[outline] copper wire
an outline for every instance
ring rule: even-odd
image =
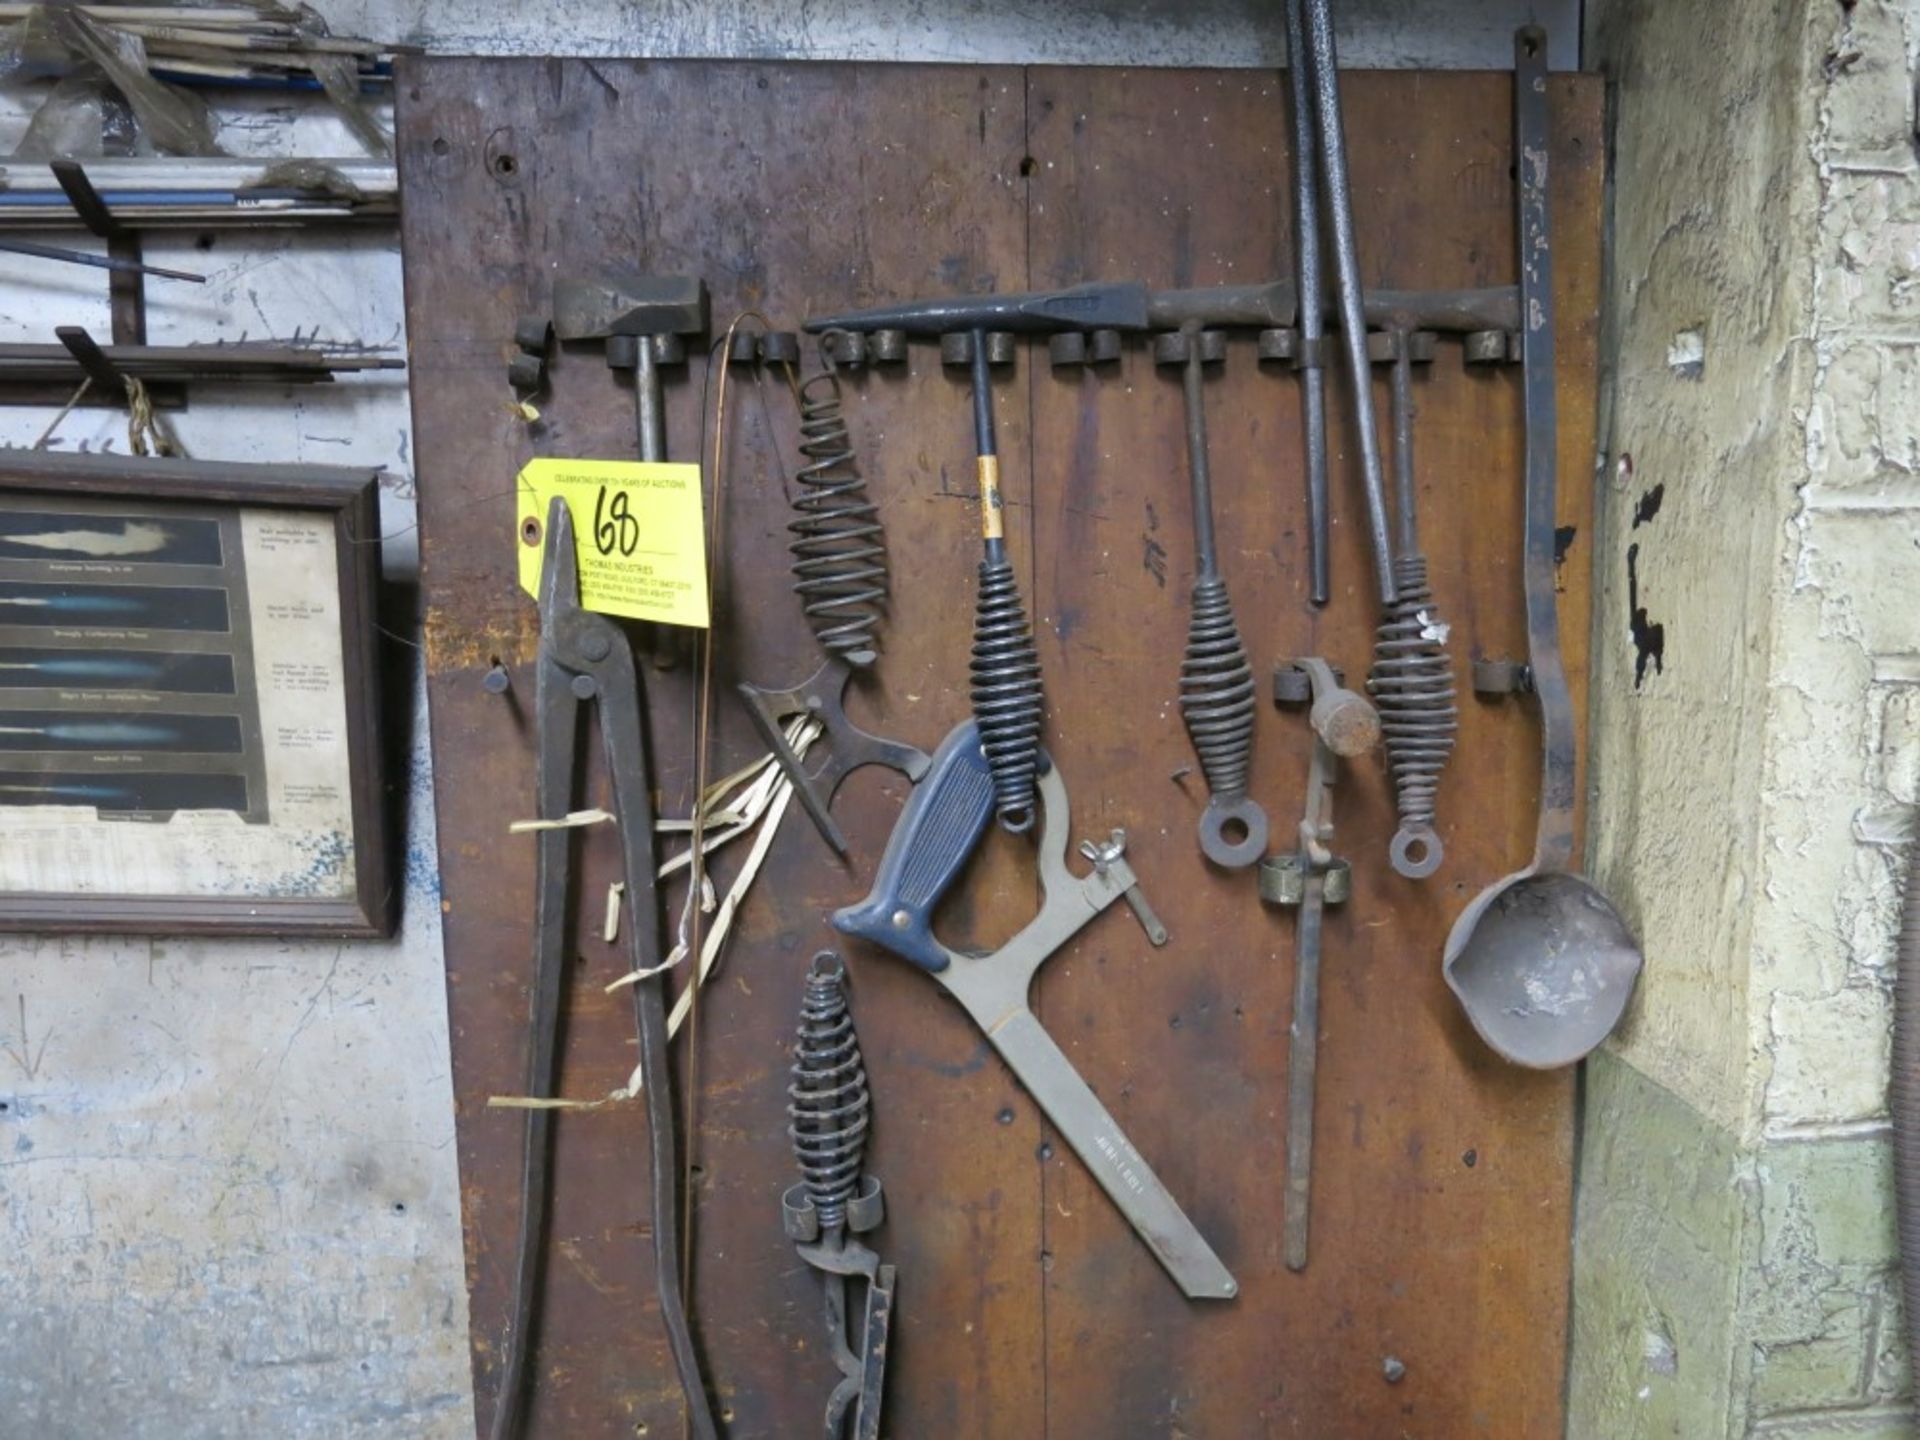
[[[695,768],[689,873],[690,895],[690,933],[688,953],[696,958],[702,953],[703,912],[701,900],[707,880],[704,847],[712,720],[714,628],[718,621],[716,599],[724,549],[724,489],[727,473],[727,420],[730,362],[734,335],[743,322],[754,321],[767,330],[772,326],[759,311],[747,310],[738,313],[709,354],[709,367],[720,365],[713,412],[712,461],[706,484],[708,509],[707,572],[708,625],[699,640],[699,673],[694,716]],[[693,1171],[697,1128],[700,987],[697,958],[687,1016],[687,1080],[683,1126],[686,1142],[682,1180],[683,1243],[681,1259],[683,1292],[691,1298],[694,1221]]]

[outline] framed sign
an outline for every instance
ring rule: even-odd
[[[72,931],[388,934],[395,906],[385,837],[375,620],[378,550],[376,472],[304,466],[266,466],[0,450],[0,928]]]

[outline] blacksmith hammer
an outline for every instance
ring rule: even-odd
[[[663,276],[614,271],[590,277],[563,278],[555,283],[553,328],[560,341],[605,341],[605,361],[610,369],[633,371],[639,459],[644,462],[664,462],[667,458],[660,366],[684,364],[686,356],[684,337],[703,335],[708,329],[708,298],[703,280],[689,276]],[[677,648],[670,627],[654,626],[653,662],[664,669],[675,663]]]

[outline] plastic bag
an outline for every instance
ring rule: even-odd
[[[216,156],[224,153],[214,141],[214,123],[209,109],[196,97],[149,75],[145,48],[139,38],[102,25],[79,9],[63,7],[46,13],[60,42],[75,56],[95,64],[128,101],[147,140],[159,153],[180,156]]]
[[[23,19],[0,28],[0,84],[68,74],[72,68],[72,56],[55,31],[45,7],[36,5],[27,11]]]
[[[358,62],[353,56],[316,50],[302,53],[301,62],[309,68],[349,129],[374,156],[386,158],[392,155],[391,138],[361,99],[361,80]],[[329,36],[331,32],[324,18],[308,4],[297,6],[296,29],[303,35],[316,38]]]
[[[133,112],[123,97],[93,67],[86,67],[58,82],[33,116],[13,154],[17,160],[47,160],[64,157],[87,158],[133,153],[138,134]]]
[[[321,84],[327,96],[351,131],[374,156],[387,159],[392,153],[390,136],[360,100],[360,76],[357,62],[350,56],[314,52],[303,55],[303,60]]]

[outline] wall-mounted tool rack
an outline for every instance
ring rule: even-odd
[[[1472,702],[1470,661],[1523,653],[1521,407],[1515,367],[1467,364],[1451,340],[1416,380],[1421,541],[1453,636],[1462,729],[1441,790],[1445,867],[1417,883],[1386,867],[1395,801],[1377,763],[1347,763],[1338,802],[1352,895],[1325,916],[1311,1263],[1295,1274],[1283,1262],[1281,1206],[1295,925],[1260,904],[1254,872],[1210,869],[1193,841],[1205,795],[1176,703],[1192,548],[1179,382],[1134,338],[1113,365],[1051,369],[1045,341],[1027,341],[995,382],[1008,532],[1047,678],[1048,747],[1072,782],[1076,836],[1126,827],[1127,857],[1174,937],[1159,951],[1125,917],[1093,925],[1045,968],[1034,999],[1048,1028],[1234,1272],[1239,1298],[1199,1308],[1183,1299],[965,1018],[903,964],[845,945],[876,1106],[868,1164],[887,1181],[886,1258],[899,1266],[885,1432],[901,1436],[1558,1435],[1571,1207],[1572,1077],[1505,1068],[1478,1043],[1440,978],[1441,946],[1454,913],[1530,845],[1540,761],[1526,708]],[[538,612],[515,582],[513,475],[530,455],[631,456],[631,384],[588,351],[558,350],[531,430],[503,379],[518,317],[548,309],[553,278],[618,263],[707,279],[716,329],[747,305],[790,327],[809,314],[924,295],[1134,279],[1159,289],[1291,276],[1287,90],[1274,72],[405,59],[396,88],[454,1073],[480,1419],[491,1415],[515,1224],[521,1119],[484,1103],[522,1085],[534,847],[504,833],[531,805],[530,671]],[[741,1437],[816,1433],[822,1381],[817,1284],[771,1217],[792,1166],[784,1104],[793,993],[836,908],[860,898],[907,789],[902,777],[875,767],[850,777],[834,809],[853,853],[844,868],[795,807],[701,1009],[693,1303],[723,1427]],[[1308,603],[1298,386],[1237,335],[1207,393],[1214,501],[1240,625],[1261,685],[1251,791],[1272,817],[1298,816],[1313,734],[1264,698],[1275,660],[1315,654],[1363,678],[1377,618],[1341,379],[1332,380],[1333,591],[1323,611]],[[977,534],[965,379],[917,341],[906,364],[856,372],[844,385],[867,488],[886,516],[894,579],[884,686],[850,700],[864,724],[929,749],[963,715]],[[638,1107],[561,1116],[532,1435],[676,1436],[681,1402],[654,1308]],[[1368,284],[1402,289],[1510,285],[1516,277],[1509,76],[1354,72],[1343,77],[1362,268]],[[1564,644],[1578,699],[1584,696],[1601,185],[1601,88],[1596,76],[1551,78]],[[812,643],[786,585],[793,424],[785,390],[738,370],[719,681],[796,673]],[[562,1091],[598,1097],[624,1081],[635,1059],[617,952],[596,938],[614,837],[582,837],[584,926],[569,994]],[[941,925],[949,939],[999,943],[1034,911],[1029,842],[995,833]],[[684,810],[689,782],[690,666],[648,674],[663,808]],[[669,434],[699,431],[699,355],[667,392]],[[723,703],[716,774],[761,751],[744,713]]]

